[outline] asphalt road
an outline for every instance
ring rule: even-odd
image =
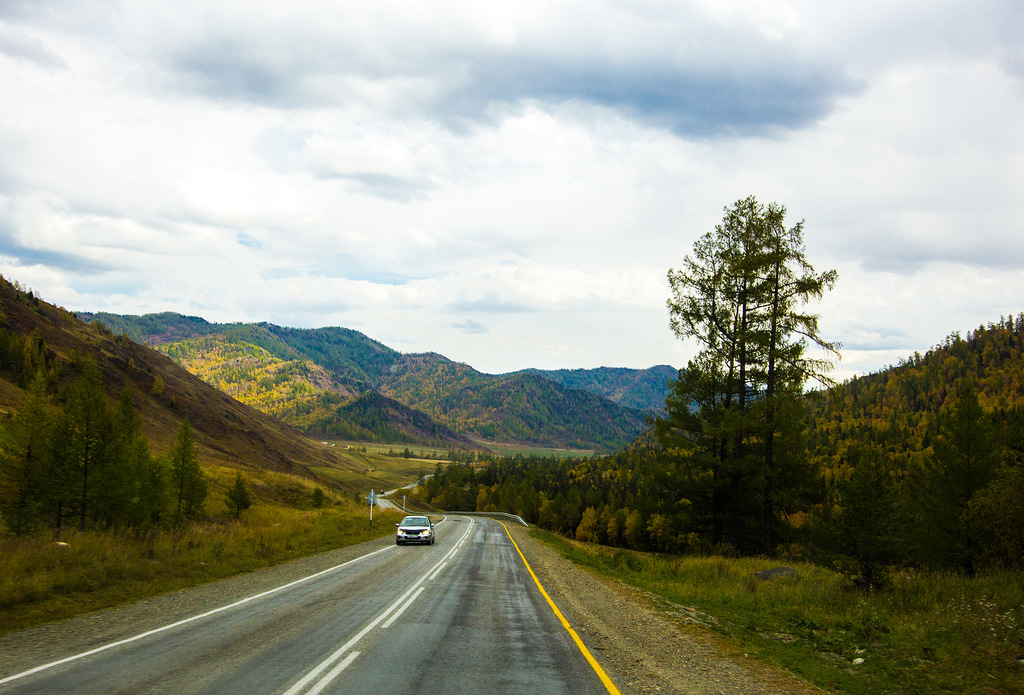
[[[432,546],[387,546],[326,571],[139,635],[128,632],[112,641],[57,659],[51,658],[0,680],[0,693],[103,693],[226,693],[290,695],[329,693],[447,694],[454,695],[572,693],[576,695],[610,692],[540,591],[503,527],[493,520],[451,516],[436,527],[437,543]]]

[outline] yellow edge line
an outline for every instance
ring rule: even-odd
[[[563,626],[569,633],[581,652],[611,695],[621,695],[620,692],[587,648],[580,637],[557,607],[534,572],[506,526],[503,522],[497,521],[504,527],[509,538],[540,591]]]

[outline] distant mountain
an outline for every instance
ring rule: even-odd
[[[124,316],[106,313],[77,312],[77,317],[87,323],[102,322],[113,334],[125,336],[137,342],[144,343],[154,346],[166,343],[220,332],[226,329],[225,325],[214,325],[199,317],[189,316],[168,312],[138,316]]]
[[[402,354],[354,330],[335,327],[312,329],[286,328],[267,323],[237,323],[225,324],[211,323],[199,317],[188,317],[172,313],[151,314],[140,316],[103,313],[78,312],[78,316],[85,322],[100,321],[113,332],[167,351],[166,345],[178,345],[200,337],[220,336],[222,343],[250,344],[261,348],[271,355],[282,360],[306,359],[319,365],[331,373],[338,383],[348,384],[353,392],[364,391],[377,383],[390,367],[402,358]]]
[[[579,389],[602,396],[622,406],[639,410],[657,416],[663,415],[666,396],[669,391],[669,382],[677,378],[679,370],[667,365],[659,365],[646,369],[607,368],[544,371],[546,370],[530,369],[520,372],[535,374],[551,380],[568,388]]]
[[[377,393],[429,416],[435,423],[460,434],[495,441],[610,451],[623,446],[644,429],[644,415],[639,408],[624,406],[592,390],[575,388],[531,372],[490,376],[434,353],[404,355],[358,332],[342,328],[296,329],[266,324],[213,324],[200,319],[172,314],[133,316],[81,313],[83,320],[99,322],[135,340],[148,342],[194,372],[240,398],[311,433],[344,432],[356,410],[337,409],[358,395]],[[392,414],[392,423],[407,422],[397,411]],[[419,431],[444,432],[427,426]],[[622,373],[620,383],[629,381]]]
[[[518,442],[544,446],[611,451],[625,445],[644,429],[645,419],[641,411],[620,406],[603,397],[583,390],[569,388],[535,374],[517,373],[495,376],[481,373],[464,364],[454,362],[440,355],[429,353],[405,356],[390,368],[380,384],[383,393],[422,411],[460,431],[469,432],[492,441]]]
[[[82,313],[83,319],[99,322],[156,345],[158,350],[208,383],[243,402],[279,418],[313,437],[417,444],[460,449],[481,448],[469,438],[396,401],[379,395],[371,400],[356,398],[363,394],[376,394],[370,381],[381,372],[381,365],[401,355],[353,331],[338,329],[300,331],[267,324],[212,324],[198,318],[167,314],[138,317]]]
[[[414,443],[423,442],[471,449],[479,446],[466,437],[437,422],[423,413],[377,393],[368,392],[336,408],[337,417],[333,422],[350,423],[361,430],[353,432],[353,436],[343,437],[347,439],[373,439],[389,443]],[[325,435],[341,436],[326,431]]]

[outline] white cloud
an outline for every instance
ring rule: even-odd
[[[64,69],[68,66],[61,57],[52,51],[44,42],[24,31],[11,27],[0,25],[0,53],[15,59],[25,60],[45,69]]]
[[[46,1],[0,5],[0,101],[16,105],[0,112],[0,270],[68,308],[134,313],[173,310],[222,321],[265,320],[295,326],[346,325],[400,349],[437,351],[489,371],[542,367],[683,365],[694,348],[676,341],[667,328],[665,276],[720,219],[723,206],[748,195],[788,205],[791,220],[806,218],[808,254],[816,267],[840,269],[838,287],[819,308],[827,337],[847,344],[839,375],[878,369],[958,331],[1024,309],[1024,130],[1023,12],[1012,2],[811,3],[774,1],[493,3],[183,2],[173,4]]]

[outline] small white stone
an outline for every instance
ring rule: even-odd
[[[862,658],[855,658],[852,663],[855,666],[863,664],[865,660]]]

